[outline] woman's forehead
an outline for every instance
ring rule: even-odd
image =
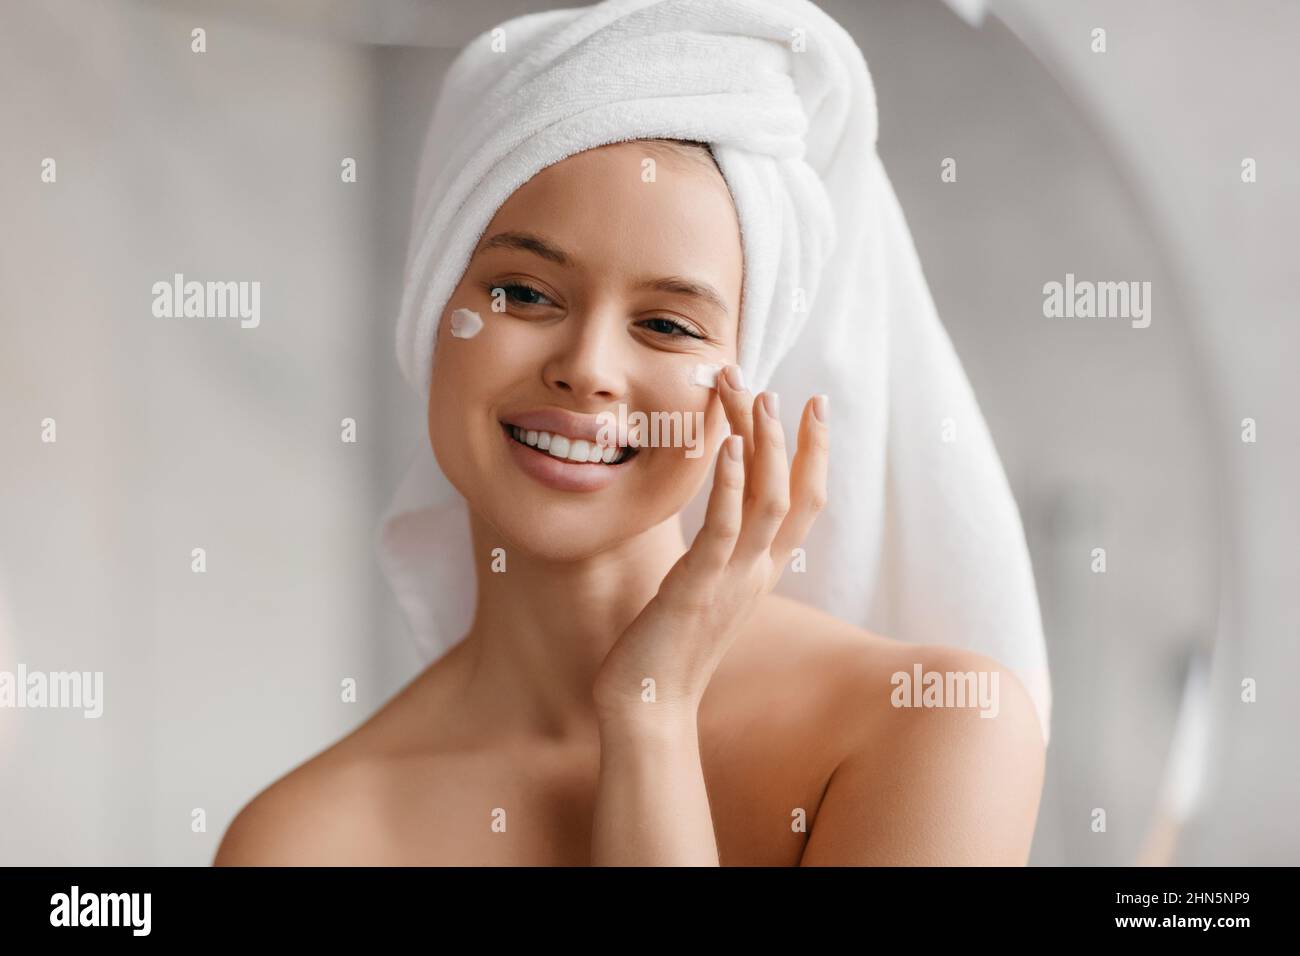
[[[625,143],[577,154],[544,169],[513,193],[493,217],[475,253],[480,256],[498,248],[531,255],[572,271],[622,272],[639,277],[644,275],[696,277],[718,288],[732,309],[736,308],[742,262],[740,227],[730,194],[720,173],[704,164],[677,157],[648,167],[641,160],[654,158],[637,143]]]

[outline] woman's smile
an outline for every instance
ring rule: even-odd
[[[600,442],[601,422],[597,416],[581,415],[558,409],[540,409],[502,417],[500,424],[512,458],[525,473],[538,482],[555,490],[585,492],[596,491],[608,487],[624,473],[640,449]]]

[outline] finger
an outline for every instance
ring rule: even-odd
[[[725,438],[720,447],[715,465],[715,473],[704,521],[690,548],[688,561],[692,574],[704,577],[721,571],[729,561],[742,526],[742,503],[744,486],[743,443],[741,436],[733,435]]]
[[[764,392],[755,400],[753,408],[755,450],[751,465],[747,472],[743,522],[733,559],[751,560],[770,549],[774,536],[789,510],[789,470],[783,429],[779,419],[778,399],[774,392]]]
[[[743,456],[745,476],[749,474],[754,450],[753,419],[752,406],[753,398],[744,384],[741,370],[738,365],[728,366],[719,376],[717,389],[732,433],[742,436],[744,452]]]
[[[790,509],[775,536],[772,548],[772,556],[779,574],[789,560],[793,550],[803,542],[813,522],[825,506],[827,498],[827,478],[829,451],[828,396],[819,395],[810,400],[805,406],[800,426],[797,448],[791,468],[790,483]]]

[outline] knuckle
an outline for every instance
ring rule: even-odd
[[[827,505],[828,497],[825,488],[813,488],[807,495],[806,500],[806,506],[808,510],[815,514],[823,511]]]
[[[698,551],[693,548],[686,552],[670,570],[661,583],[660,591],[668,597],[674,597],[686,593],[694,586],[695,566],[698,559]]]
[[[679,596],[676,603],[680,612],[692,617],[702,617],[716,604],[716,598],[712,587],[696,586],[683,591]]]
[[[763,500],[760,505],[761,513],[766,517],[776,519],[784,517],[789,512],[789,503],[788,498],[777,496],[772,496]]]
[[[687,554],[689,560],[676,567],[661,587],[661,594],[667,606],[678,612],[691,613],[698,609],[710,606],[713,599],[711,578],[703,573],[705,561],[703,554],[696,548]]]
[[[733,541],[739,537],[740,531],[740,526],[738,522],[731,520],[727,520],[718,523],[713,530],[714,537],[722,541]]]

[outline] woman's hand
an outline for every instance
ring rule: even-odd
[[[656,722],[667,716],[694,721],[701,698],[720,661],[762,596],[771,590],[825,502],[828,447],[827,396],[815,396],[804,407],[793,466],[789,466],[775,393],[764,393],[754,400],[742,384],[739,368],[732,365],[718,378],[718,391],[733,434],[722,442],[704,523],[691,546],[667,574],[656,595],[618,639],[602,663],[592,690],[601,721]]]

